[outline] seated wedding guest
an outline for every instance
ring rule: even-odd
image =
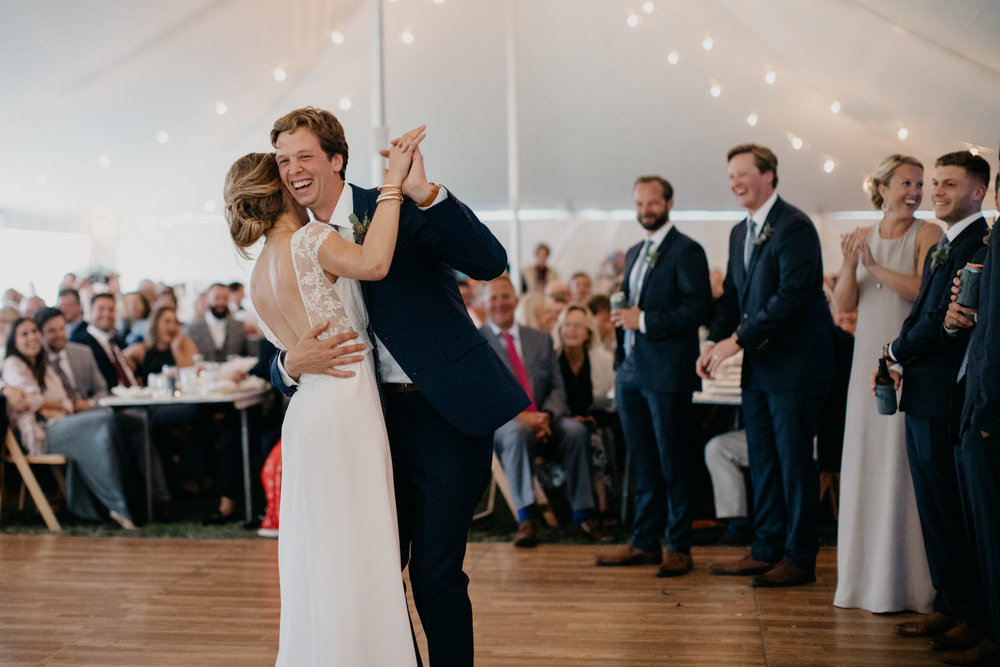
[[[148,317],[151,311],[150,304],[142,293],[137,291],[124,294],[122,299],[123,303],[124,314],[119,324],[118,331],[118,336],[127,346],[140,341],[145,337]]]
[[[235,320],[243,323],[245,331],[248,337],[255,339],[260,337],[259,326],[259,319],[256,313],[244,306],[245,291],[243,283],[239,282],[232,282],[227,285],[229,292],[229,307],[231,315]]]
[[[66,335],[72,339],[73,333],[82,326],[85,329],[87,325],[84,320],[83,311],[80,294],[77,289],[71,287],[67,287],[59,290],[57,297],[56,307],[62,312],[66,320]]]
[[[711,477],[716,517],[728,521],[727,531],[720,540],[723,544],[740,545],[749,544],[753,538],[753,529],[748,517],[747,491],[745,470],[749,467],[748,449],[745,430],[737,430],[720,434],[710,439],[706,445],[704,455],[705,463]]]
[[[150,315],[147,333],[144,341],[133,343],[123,353],[134,364],[136,377],[145,385],[150,373],[160,373],[164,366],[179,367],[189,367],[194,365],[194,357],[199,352],[194,342],[182,332],[182,326],[177,317],[175,308],[168,306],[160,306]]]
[[[537,292],[543,292],[547,284],[552,281],[558,280],[558,273],[547,264],[551,252],[549,246],[544,243],[539,243],[535,249],[536,264],[524,268],[521,273],[522,287],[522,293]]]
[[[561,308],[570,302],[572,298],[571,290],[568,284],[561,281],[555,280],[549,282],[545,288],[544,293],[559,304]]]
[[[31,318],[35,315],[35,313],[46,306],[45,300],[38,296],[31,296],[22,300],[19,307],[21,316]]]
[[[513,543],[516,547],[535,547],[538,539],[533,507],[534,503],[532,463],[537,454],[546,454],[561,461],[565,471],[574,521],[586,536],[599,541],[610,540],[592,516],[594,503],[590,480],[590,436],[586,427],[570,416],[558,361],[550,335],[516,323],[514,313],[518,301],[509,278],[501,277],[487,283],[488,323],[480,329],[493,349],[506,364],[532,400],[531,405],[497,430],[494,435],[494,447],[510,483],[519,524]]]
[[[129,387],[137,384],[130,361],[125,356],[115,335],[116,305],[115,296],[105,293],[100,293],[93,296],[91,303],[91,315],[92,323],[77,327],[69,335],[70,341],[89,346],[109,389],[119,385]]]
[[[160,283],[157,288],[157,295],[151,304],[151,308],[154,309],[160,306],[169,306],[174,308],[178,308],[179,302],[175,290],[166,284]]]
[[[6,340],[6,337],[10,330],[10,328],[13,324],[20,316],[17,308],[13,306],[4,306],[0,308],[0,340]]]
[[[114,417],[110,410],[99,409],[77,412],[77,401],[73,400],[56,371],[47,361],[38,327],[31,319],[21,318],[15,322],[6,340],[6,356],[2,368],[2,376],[5,384],[18,388],[27,395],[29,410],[11,411],[12,404],[8,404],[9,419],[18,429],[23,447],[31,454],[57,453],[67,456],[67,507],[71,514],[84,519],[102,521],[109,517],[126,529],[135,529],[127,503],[121,474],[120,451]],[[104,507],[100,508],[94,503],[95,499]]]
[[[482,326],[486,322],[479,312],[476,296],[476,289],[470,282],[468,278],[462,278],[457,281],[460,293],[467,311],[469,315],[476,327]]]
[[[570,290],[570,302],[582,304],[586,304],[592,295],[593,284],[589,275],[584,272],[580,271],[573,274],[570,280],[569,286]]]
[[[713,300],[717,299],[722,296],[724,289],[724,283],[725,275],[720,269],[716,268],[710,270],[709,276],[712,292],[712,296]]]
[[[98,408],[97,400],[108,394],[108,388],[90,348],[82,344],[69,342],[65,333],[65,319],[60,310],[53,308],[45,308],[36,313],[34,320],[41,333],[49,364],[56,372],[70,396],[74,398],[75,414]],[[145,453],[143,419],[127,410],[114,411],[120,441],[129,449],[130,458],[123,461],[123,479],[144,479],[143,464]],[[171,500],[159,455],[154,448],[151,457],[152,496],[161,515],[168,515],[170,510],[168,506]]]
[[[605,517],[609,512],[608,491],[618,486],[619,441],[616,436],[620,429],[609,394],[614,386],[613,356],[599,345],[596,321],[584,305],[570,304],[560,315],[556,323],[553,337],[566,394],[569,414],[572,418],[587,427],[591,434],[592,479],[597,509]]]
[[[595,318],[599,340],[599,344],[608,352],[613,353],[616,343],[616,336],[615,327],[610,317],[611,309],[610,298],[604,294],[594,294],[587,302],[587,306]]]
[[[226,360],[229,355],[249,356],[248,338],[242,323],[231,317],[229,306],[229,291],[227,286],[217,283],[211,286],[208,291],[208,301],[209,309],[203,322],[192,322],[187,328],[187,334],[192,339],[205,360],[221,362]]]
[[[140,281],[136,289],[138,293],[142,294],[146,301],[152,306],[157,297],[157,286],[153,281],[147,278]]]

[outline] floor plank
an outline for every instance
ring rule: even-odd
[[[470,543],[466,564],[476,617],[477,665],[808,665],[941,664],[925,641],[895,637],[892,627],[912,614],[880,615],[832,607],[837,552],[832,548],[820,550],[817,584],[790,590],[752,590],[743,577],[713,577],[707,572],[710,562],[738,556],[740,551],[717,546],[694,549],[695,569],[688,576],[665,580],[654,578],[655,567],[597,568],[592,564],[601,547],[545,544],[534,550],[518,550],[505,543]],[[276,542],[260,540],[109,539],[0,535],[0,665],[273,665],[277,645],[279,601]],[[418,626],[418,642],[426,656],[426,644]]]

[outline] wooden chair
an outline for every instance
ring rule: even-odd
[[[820,495],[820,503],[826,496],[830,500],[832,515],[835,521],[838,520],[840,472],[822,471],[819,473]]]
[[[51,469],[65,496],[65,481],[60,466],[65,466],[67,461],[65,456],[57,454],[47,454],[34,456],[24,454],[12,431],[9,427],[6,432],[4,445],[0,459],[0,503],[2,503],[5,487],[5,462],[14,463],[22,480],[19,499],[19,509],[24,510],[24,490],[27,489],[44,520],[48,529],[54,532],[61,532],[61,526],[54,513],[48,500],[42,491],[32,470],[30,465],[44,465],[55,466]]]
[[[494,452],[492,462],[492,476],[487,493],[487,506],[483,511],[474,515],[473,520],[482,518],[494,512],[496,491],[499,490],[515,518],[517,519],[515,507],[508,479],[496,454]],[[550,505],[546,495],[537,477],[532,475],[535,499],[547,525],[554,528],[559,526],[558,521]]]

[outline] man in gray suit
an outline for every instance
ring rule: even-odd
[[[250,356],[250,351],[247,337],[243,323],[231,316],[229,306],[229,288],[225,285],[215,283],[208,289],[208,300],[209,310],[205,315],[204,321],[192,322],[187,328],[187,335],[191,338],[206,361],[225,362],[228,355]]]
[[[533,481],[531,465],[539,449],[561,460],[566,472],[568,490],[574,521],[587,536],[598,541],[607,541],[608,537],[590,516],[594,506],[590,470],[590,435],[586,426],[570,417],[561,373],[551,337],[543,332],[516,324],[514,314],[518,301],[509,278],[500,277],[487,284],[488,322],[480,330],[499,357],[504,361],[532,400],[531,405],[497,430],[494,435],[494,447],[510,482],[519,524],[513,546],[534,547],[538,541],[533,508]]]

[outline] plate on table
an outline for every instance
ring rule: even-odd
[[[121,398],[133,399],[142,398],[147,398],[151,396],[152,392],[150,388],[137,386],[126,387],[122,386],[116,386],[111,388],[111,393],[115,396]]]

